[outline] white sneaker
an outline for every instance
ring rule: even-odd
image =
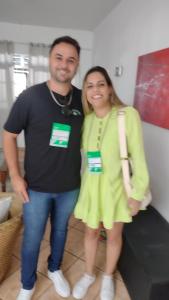
[[[72,294],[75,299],[82,299],[86,294],[90,286],[94,283],[95,279],[95,276],[92,276],[85,273],[81,278],[75,285],[73,289]]]
[[[19,293],[16,299],[17,300],[31,300],[32,298],[32,296],[34,292],[34,288],[30,290],[27,290],[22,288]]]
[[[103,275],[101,286],[100,299],[103,300],[113,300],[114,298],[115,293],[114,290],[114,283],[112,277],[113,276],[107,275]]]
[[[52,272],[48,271],[48,277],[53,281],[56,292],[62,297],[69,297],[71,293],[70,292],[70,287],[68,282],[65,278],[61,270],[56,270],[58,271]]]

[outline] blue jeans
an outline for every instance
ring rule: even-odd
[[[22,265],[21,278],[22,284],[24,289],[32,289],[36,280],[36,275],[37,265],[41,241],[42,241],[45,230],[46,224],[49,216],[50,216],[51,226],[50,244],[51,248],[51,253],[48,259],[48,268],[52,273],[60,268],[63,255],[67,232],[68,221],[71,214],[75,206],[78,197],[79,189],[78,189],[67,192],[61,193],[51,193],[37,192],[32,190],[28,190],[29,198],[31,200],[23,205],[23,209],[24,231],[22,247]]]

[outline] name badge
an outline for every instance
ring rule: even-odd
[[[71,129],[71,126],[66,124],[54,123],[53,122],[52,127],[50,142],[50,146],[66,148],[68,147],[69,138]]]
[[[88,167],[89,171],[89,172],[94,173],[102,173],[103,170],[102,167],[101,155],[100,151],[89,151],[91,152],[87,152]]]

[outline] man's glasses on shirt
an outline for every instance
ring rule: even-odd
[[[61,108],[61,113],[65,116],[67,117],[72,116],[80,116],[81,114],[81,112],[79,110],[75,109],[71,109],[67,106],[65,106]]]

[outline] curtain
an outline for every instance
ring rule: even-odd
[[[34,44],[32,42],[29,46],[29,65],[28,82],[28,86],[31,86],[38,83],[46,81],[49,79],[48,59],[49,53],[49,47],[48,45],[40,44]]]
[[[0,132],[2,133],[2,129],[11,108],[14,99],[13,84],[13,70],[14,64],[13,60],[14,52],[14,44],[13,42],[5,41],[0,41]],[[2,144],[2,135],[1,133],[0,136],[0,147]]]
[[[13,92],[13,70],[14,64],[13,60],[14,52],[14,43],[12,42],[4,41],[0,41],[0,108],[9,108],[13,102],[14,93]]]

